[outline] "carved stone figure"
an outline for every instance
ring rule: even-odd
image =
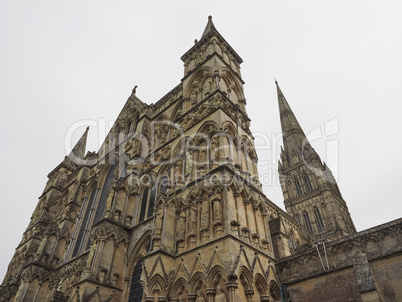
[[[107,203],[106,210],[109,211],[111,210],[114,197],[115,193],[115,189],[116,188],[112,187],[109,192],[108,198],[107,199]]]
[[[205,302],[205,300],[200,289],[199,291],[198,289],[197,293],[197,297],[195,301],[196,302]]]
[[[209,94],[210,92],[210,88],[211,86],[209,80],[208,80],[204,83],[203,90],[205,95]]]
[[[185,231],[186,215],[184,211],[180,213],[178,221],[178,226],[177,239],[180,240],[184,240],[185,236]]]
[[[213,219],[214,223],[214,225],[222,224],[222,212],[221,208],[220,199],[215,199],[213,203],[214,215]]]
[[[200,145],[199,153],[198,158],[198,166],[202,169],[206,167],[207,163],[207,156],[206,143],[204,142],[203,141]]]
[[[191,152],[192,151],[187,151],[186,154],[186,164],[185,169],[186,175],[191,175],[192,171],[193,163],[193,156]]]
[[[210,153],[211,155],[211,159],[216,165],[219,160],[220,156],[219,143],[219,138],[218,136],[214,136],[211,140],[211,149]]]
[[[198,212],[196,208],[195,207],[191,207],[190,209],[189,222],[189,235],[195,235],[197,231],[197,212]]]
[[[207,230],[209,227],[209,204],[208,200],[204,199],[203,203],[202,201],[201,212],[201,230]]]
[[[183,170],[182,165],[183,161],[180,157],[176,163],[175,167],[174,168],[174,183],[182,181],[183,178],[182,171]]]
[[[156,216],[154,230],[154,237],[156,238],[160,238],[162,229],[162,225],[163,219],[164,214],[162,209],[158,209]]]
[[[219,284],[216,288],[216,291],[215,302],[227,302],[227,300],[225,294],[223,293],[221,288]]]

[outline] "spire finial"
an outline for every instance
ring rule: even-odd
[[[212,17],[210,14],[208,17],[208,22],[206,27],[202,35],[201,39],[203,38],[212,31],[215,30],[215,27],[212,21]]]
[[[274,78],[276,86],[277,84],[278,86],[278,82],[276,78]]]

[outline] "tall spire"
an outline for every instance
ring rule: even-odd
[[[304,146],[309,143],[297,119],[289,105],[284,95],[279,86],[277,81],[275,79],[275,83],[277,88],[278,101],[280,116],[283,139],[284,151],[288,159],[288,161],[291,153],[295,152],[301,155]]]
[[[76,165],[82,163],[80,162],[84,159],[86,146],[88,131],[89,131],[89,127],[87,127],[85,131],[81,137],[73,148],[68,156],[64,159],[64,163],[71,165],[73,163]]]

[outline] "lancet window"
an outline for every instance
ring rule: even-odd
[[[143,288],[140,282],[142,271],[142,257],[137,263],[132,274],[131,279],[130,290],[128,302],[141,302],[143,297]]]
[[[296,189],[298,195],[301,196],[302,194],[302,192],[299,180],[296,179],[295,181],[295,185]]]
[[[321,216],[320,212],[318,208],[315,208],[314,211],[316,221],[318,230],[320,231],[318,232],[322,232],[324,230],[324,226]]]
[[[307,230],[311,232],[312,234],[313,232],[313,231],[311,223],[309,216],[307,212],[305,212],[303,213],[306,229],[307,227]]]
[[[145,188],[143,193],[142,195],[141,204],[140,215],[138,221],[138,222],[142,222],[145,218],[145,215],[147,215],[147,219],[153,215],[155,202],[156,200],[158,188],[158,184],[152,179],[151,184],[150,186]]]
[[[305,177],[304,175],[305,184],[306,182],[307,191],[309,192],[313,190],[312,185],[310,179],[308,175],[306,175]]]

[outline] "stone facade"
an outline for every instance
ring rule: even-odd
[[[304,162],[289,133],[304,135],[278,86],[281,118],[296,121],[298,129],[285,129],[284,149],[279,169],[285,180],[283,187],[286,213],[263,194],[257,171],[257,159],[247,111],[240,69],[242,60],[215,28],[210,17],[200,40],[181,58],[185,64],[184,77],[180,83],[155,104],[147,105],[138,98],[134,89],[99,151],[85,153],[88,128],[72,151],[49,175],[47,184],[12,260],[0,289],[0,301],[127,301],[131,302],[152,301],[234,302],[239,301],[285,301],[287,293],[295,301],[327,301],[323,292],[319,295],[311,288],[319,282],[332,286],[332,280],[343,280],[349,296],[358,300],[359,296],[401,297],[396,288],[400,287],[400,220],[358,235],[335,182],[311,146],[306,152],[310,161]],[[296,213],[315,213],[310,226],[299,220]],[[314,174],[307,168],[311,163],[316,169]],[[383,266],[393,270],[388,276]],[[295,187],[297,179],[303,188]],[[321,217],[313,211],[320,208]],[[309,185],[305,175],[311,177]]]
[[[277,267],[280,279],[286,286],[292,301],[402,301],[402,219],[399,219],[326,244],[322,242],[313,243],[291,256],[278,260]]]

